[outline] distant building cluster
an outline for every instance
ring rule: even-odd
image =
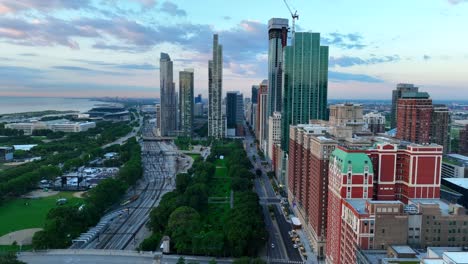
[[[37,121],[17,123],[12,123],[4,125],[7,128],[14,129],[23,131],[25,135],[32,135],[34,130],[51,130],[55,132],[58,131],[69,133],[74,133],[78,132],[87,131],[88,129],[96,127],[96,122],[74,122],[64,119],[59,120],[45,121]]]

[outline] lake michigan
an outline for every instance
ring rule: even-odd
[[[90,99],[70,98],[56,98],[34,97],[0,97],[0,114],[27,112],[32,112],[49,110],[66,111],[70,110],[75,111],[84,112],[89,110],[95,106],[101,104],[108,104],[110,103],[101,102],[94,100]]]

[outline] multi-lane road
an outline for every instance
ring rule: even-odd
[[[254,137],[251,134],[247,127],[245,127],[246,135],[244,139],[244,145],[248,156],[254,165],[254,170],[259,169],[263,172],[261,176],[256,178],[254,184],[255,189],[260,199],[260,203],[263,209],[266,228],[269,234],[269,239],[267,253],[267,257],[271,262],[298,261],[303,261],[303,260],[299,253],[298,249],[294,248],[288,232],[292,230],[292,224],[286,220],[285,216],[282,212],[281,205],[281,197],[276,194],[267,175],[267,168],[261,163],[262,161],[258,155]],[[272,208],[274,217],[272,217],[269,206]],[[309,256],[310,260],[313,256]]]

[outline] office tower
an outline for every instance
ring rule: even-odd
[[[198,94],[196,98],[195,96],[195,104],[198,103],[202,103],[202,94]]]
[[[160,135],[161,121],[161,107],[160,103],[158,104],[156,104],[156,130],[155,128],[156,135]]]
[[[289,132],[289,126],[292,125],[308,123],[312,119],[327,119],[327,101],[328,79],[328,46],[320,46],[320,33],[314,33],[296,32],[293,38],[291,46],[287,46],[284,51],[283,96],[281,146],[283,151],[288,152]]]
[[[269,117],[268,132],[268,145],[267,143],[268,149],[268,157],[271,158],[273,157],[274,146],[280,144],[281,142],[281,113],[279,112],[274,112],[272,116]]]
[[[167,53],[160,53],[160,97],[161,103],[160,116],[160,136],[172,136],[177,128],[177,99],[175,90],[175,86],[173,82],[173,63]]]
[[[458,152],[463,155],[468,155],[468,125],[465,125],[464,128],[459,130],[459,148]]]
[[[351,127],[353,135],[357,133],[362,132],[365,124],[363,118],[363,107],[359,104],[355,104],[348,103],[344,104],[338,104],[330,106],[330,111],[329,122],[330,126],[343,127]]]
[[[258,97],[256,119],[256,137],[259,143],[259,147],[265,152],[266,151],[267,139],[268,134],[266,129],[268,120],[267,112],[268,110],[268,81],[264,79],[260,85],[260,88],[258,93]]]
[[[195,117],[199,117],[203,116],[204,112],[204,110],[203,103],[196,103],[194,107],[194,115]]]
[[[397,107],[397,133],[396,137],[399,139],[415,143],[421,144],[430,142],[432,111],[433,111],[432,100],[427,92],[404,92],[398,100]]]
[[[223,64],[222,53],[222,46],[218,44],[218,35],[214,33],[213,40],[213,49],[212,60],[209,61],[209,100],[208,123],[208,136],[215,138],[225,138],[225,119],[222,113],[222,68]]]
[[[435,143],[444,147],[444,154],[449,153],[450,151],[450,125],[451,121],[450,112],[447,106],[439,104],[433,104],[432,120],[431,143]]]
[[[319,258],[323,258],[325,253],[326,232],[327,220],[326,216],[327,212],[328,167],[330,154],[338,145],[337,141],[325,135],[329,128],[316,124],[312,124],[291,126],[288,175],[288,199],[296,204],[297,214],[304,226],[303,230],[307,235],[310,240],[312,246]]]
[[[403,93],[408,92],[418,92],[418,87],[416,87],[412,84],[400,83],[401,84],[397,84],[397,89],[392,91],[392,98],[391,119],[391,128],[396,128],[397,126],[397,107],[398,99],[400,99]]]
[[[373,133],[373,134],[384,133],[385,131],[386,118],[380,113],[371,112],[363,116],[363,119],[365,123],[365,129]]]
[[[187,69],[179,72],[179,98],[180,128],[182,135],[187,136],[191,136],[192,132],[194,112],[194,98],[193,100],[194,92],[194,69]]]
[[[243,100],[243,96],[240,92],[234,91],[236,92],[227,92],[226,97],[226,119],[227,123],[228,135],[233,136],[243,136],[243,125],[244,113]]]
[[[252,85],[251,92],[251,103],[253,104],[257,104],[258,91],[260,87],[259,85]]]
[[[283,71],[283,51],[287,44],[288,19],[278,18],[271,18],[268,23],[268,34],[269,38],[268,57],[268,84],[269,88],[268,95],[268,108],[267,117],[271,116],[275,112],[281,112],[282,102],[282,93]]]

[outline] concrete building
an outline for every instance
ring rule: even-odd
[[[463,155],[468,155],[468,125],[465,125],[463,129],[459,130],[459,153]]]
[[[219,139],[225,137],[225,131],[226,121],[222,111],[222,70],[223,64],[222,45],[218,45],[218,35],[214,33],[213,40],[213,54],[212,60],[209,61],[209,77],[208,75],[209,83],[209,94],[208,127],[208,136]]]
[[[13,155],[14,149],[11,147],[0,147],[0,162],[5,162],[13,160]]]
[[[279,112],[274,112],[272,116],[269,117],[268,126],[268,148],[267,157],[271,160],[273,156],[274,146],[280,144],[281,142],[281,113]]]
[[[352,128],[352,134],[354,135],[363,131],[365,124],[363,117],[363,109],[362,105],[358,104],[346,103],[348,104],[341,104],[331,105],[330,108],[329,122],[330,126],[337,127],[347,127]]]
[[[391,118],[391,128],[396,128],[397,126],[397,107],[398,101],[402,96],[403,93],[410,92],[418,92],[418,87],[416,87],[412,84],[400,83],[401,84],[397,84],[396,90],[392,90],[392,97]]]
[[[177,128],[177,98],[175,89],[175,85],[173,81],[173,63],[170,57],[167,53],[161,53],[160,56],[160,122],[160,136],[173,136]]]
[[[228,130],[234,130],[234,136],[243,136],[244,134],[243,128],[244,112],[244,102],[242,93],[237,91],[231,92],[232,91],[226,93],[226,122]]]
[[[268,23],[268,36],[269,40],[268,53],[268,100],[267,117],[272,116],[274,112],[280,112],[282,105],[282,96],[283,74],[283,53],[287,44],[288,32],[288,19],[280,18],[271,18]]]
[[[328,80],[328,46],[320,46],[320,33],[296,32],[292,40],[291,46],[285,47],[284,54],[283,92],[282,125],[282,150],[288,153],[289,133],[289,126],[292,125],[308,123],[312,119],[327,120],[327,102]]]
[[[463,195],[459,198],[458,203],[459,203],[467,208],[468,208],[468,178],[443,178],[442,180],[442,184],[447,187]]]
[[[380,113],[371,112],[364,115],[363,118],[365,124],[364,129],[369,131],[375,134],[381,133],[385,133],[385,130],[386,118]]]
[[[161,106],[160,104],[156,104],[156,125],[155,129],[156,135],[160,135],[161,121]]]
[[[182,135],[187,136],[191,136],[192,134],[193,123],[194,113],[194,69],[187,69],[179,72],[179,97],[180,131]]]
[[[444,146],[444,154],[450,153],[450,145],[451,141],[450,136],[450,129],[451,117],[449,109],[446,105],[434,104],[433,106],[431,130],[431,142],[440,145]]]
[[[25,135],[32,135],[34,130],[47,130],[45,129],[51,130],[55,132],[60,131],[60,132],[73,133],[87,131],[88,129],[96,127],[96,122],[74,122],[64,119],[59,120],[45,121],[38,121],[19,123],[10,123],[5,125],[5,128],[14,129],[23,131]]]
[[[268,117],[267,113],[268,109],[268,89],[269,89],[267,80],[263,80],[260,85],[260,89],[258,93],[258,98],[256,118],[256,139],[258,140],[260,148],[265,152],[267,151],[267,138],[268,134],[267,133]]]
[[[429,94],[425,92],[407,92],[402,94],[400,99],[398,100],[397,109],[397,138],[403,140],[419,144],[430,143],[431,141],[432,115],[433,108],[432,103],[432,99],[430,99]]]
[[[458,154],[449,154],[445,156],[444,157],[442,164],[442,177],[445,178],[468,178],[468,157]]]

